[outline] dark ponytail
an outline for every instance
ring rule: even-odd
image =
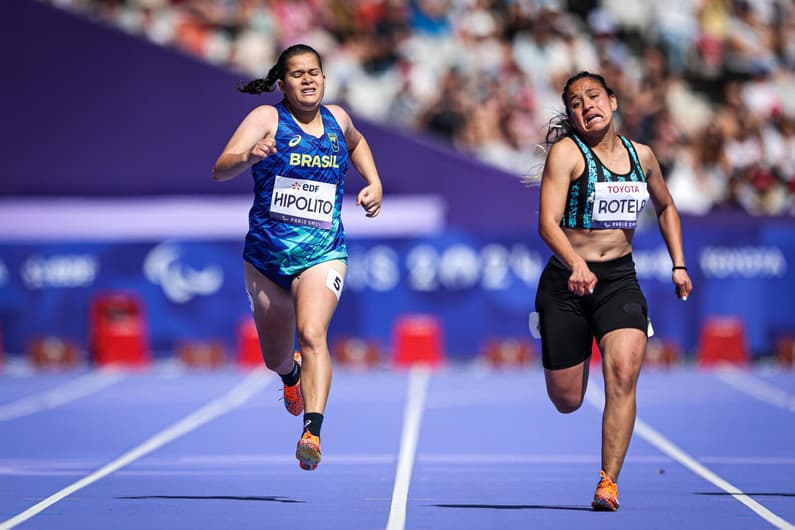
[[[322,71],[322,61],[318,52],[313,48],[304,44],[296,44],[285,49],[280,55],[276,63],[268,72],[265,78],[256,79],[244,85],[240,83],[237,88],[240,92],[255,94],[261,94],[264,92],[272,92],[274,89],[278,80],[283,80],[286,74],[287,62],[292,56],[308,53],[314,54]]]
[[[553,116],[549,121],[547,125],[547,130],[545,136],[545,145],[550,146],[570,134],[572,130],[572,125],[568,118],[568,114],[566,111],[562,111]]]

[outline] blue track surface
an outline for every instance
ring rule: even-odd
[[[433,372],[378,370],[363,372],[336,369],[323,430],[323,461],[316,472],[300,471],[292,454],[301,429],[300,420],[287,414],[279,400],[281,383],[266,373],[226,370],[204,373],[154,368],[143,372],[78,371],[58,374],[11,370],[0,371],[0,529],[214,529],[279,528],[335,530],[554,529],[740,529],[793,528],[795,514],[795,372],[757,368],[749,371],[706,371],[689,368],[643,372],[639,388],[638,424],[619,483],[622,507],[617,513],[594,513],[589,508],[599,469],[601,380],[593,377],[587,403],[573,415],[559,415],[547,399],[541,369],[504,372],[473,366],[449,366]]]

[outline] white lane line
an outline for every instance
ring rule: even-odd
[[[422,416],[424,408],[430,371],[427,367],[412,367],[409,376],[408,399],[405,407],[403,427],[396,474],[392,497],[390,512],[386,530],[401,530],[405,529],[407,499],[418,439]]]
[[[795,397],[782,389],[776,387],[761,379],[755,377],[750,374],[731,367],[722,367],[715,372],[719,379],[730,386],[754,398],[771,405],[782,408],[791,412],[795,412]]]
[[[634,432],[665,454],[686,467],[699,476],[730,495],[753,511],[763,519],[778,529],[787,530],[795,530],[795,526],[750,497],[741,490],[707,468],[641,419],[636,417]],[[592,381],[586,394],[586,399],[597,409],[602,410],[604,405],[603,390]],[[599,388],[598,392],[593,390],[594,386]]]
[[[7,404],[0,405],[0,421],[6,421],[23,416],[29,415],[58,407],[101,390],[120,381],[124,377],[120,372],[100,370],[82,376],[60,386],[52,389],[40,395],[29,396]]]
[[[64,498],[101,479],[166,444],[188,433],[243,404],[270,383],[273,378],[263,368],[254,371],[226,394],[206,405],[150,438],[140,445],[91,474],[62,489],[26,510],[7,520],[0,523],[0,530],[8,530],[28,520]]]

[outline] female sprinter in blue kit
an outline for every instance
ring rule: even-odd
[[[330,388],[332,370],[327,338],[328,327],[341,295],[346,271],[347,249],[341,214],[344,178],[350,161],[366,183],[358,194],[357,202],[371,218],[379,214],[382,198],[382,186],[369,145],[345,111],[337,105],[322,105],[325,83],[321,57],[313,48],[299,43],[284,50],[265,78],[255,80],[240,88],[243,93],[262,94],[278,86],[284,97],[279,104],[258,106],[243,119],[215,163],[212,177],[217,181],[230,180],[250,168],[254,179],[254,200],[249,215],[249,225],[243,256],[246,287],[250,300],[265,365],[282,377],[285,407],[295,416],[303,414],[303,430],[295,452],[301,469],[314,470],[321,460],[320,432]],[[296,332],[300,354],[293,351]]]

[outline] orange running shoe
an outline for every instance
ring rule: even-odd
[[[321,460],[320,441],[318,436],[312,435],[309,431],[305,431],[302,437],[297,444],[296,455],[301,469],[310,471],[316,469]]]
[[[592,503],[592,508],[596,511],[616,511],[619,507],[617,484],[601,469],[600,474],[601,479],[596,489]]]
[[[284,385],[283,390],[283,399],[285,407],[290,414],[297,416],[303,412],[304,408],[304,402],[300,385],[300,376],[295,385],[290,386]],[[294,359],[301,366],[301,356],[300,352],[295,352]]]

